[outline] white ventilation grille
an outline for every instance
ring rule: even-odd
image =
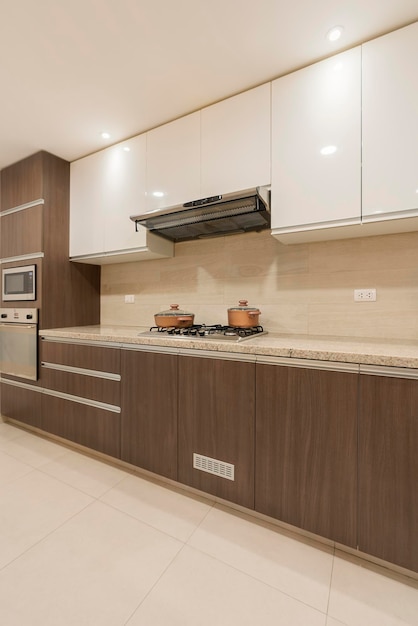
[[[193,453],[193,468],[199,470],[224,478],[230,480],[234,481],[234,465],[215,459],[205,456],[199,454]]]

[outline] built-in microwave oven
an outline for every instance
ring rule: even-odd
[[[25,266],[2,268],[2,301],[30,301],[36,299],[36,266],[34,265]]]

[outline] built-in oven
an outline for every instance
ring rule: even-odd
[[[7,374],[31,380],[37,380],[38,374],[38,310],[30,308],[0,308],[0,373]]]
[[[26,266],[21,266],[2,268],[2,298],[3,302],[12,301],[32,301],[36,299],[36,265],[28,265]]]

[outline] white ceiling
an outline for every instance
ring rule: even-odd
[[[0,0],[0,169],[39,150],[46,150],[70,161],[278,76],[412,22],[418,20],[418,0],[246,0],[15,0]],[[343,38],[332,45],[324,35],[336,24],[344,26]],[[104,130],[111,132],[111,140],[104,141],[99,135]]]

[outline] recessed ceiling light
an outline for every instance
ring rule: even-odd
[[[343,27],[341,26],[335,26],[328,31],[327,35],[327,39],[332,42],[337,41],[341,36],[343,31]]]
[[[325,156],[334,154],[337,150],[337,147],[334,145],[327,145],[329,146],[325,146],[320,150],[320,154]]]
[[[165,195],[164,192],[160,191],[154,191],[152,195],[155,197],[159,198],[164,196]]]
[[[102,132],[101,135],[102,138],[104,139],[108,139],[112,136],[107,132]]]
[[[124,151],[129,152],[130,150],[131,149],[127,146],[126,145],[123,149]]]

